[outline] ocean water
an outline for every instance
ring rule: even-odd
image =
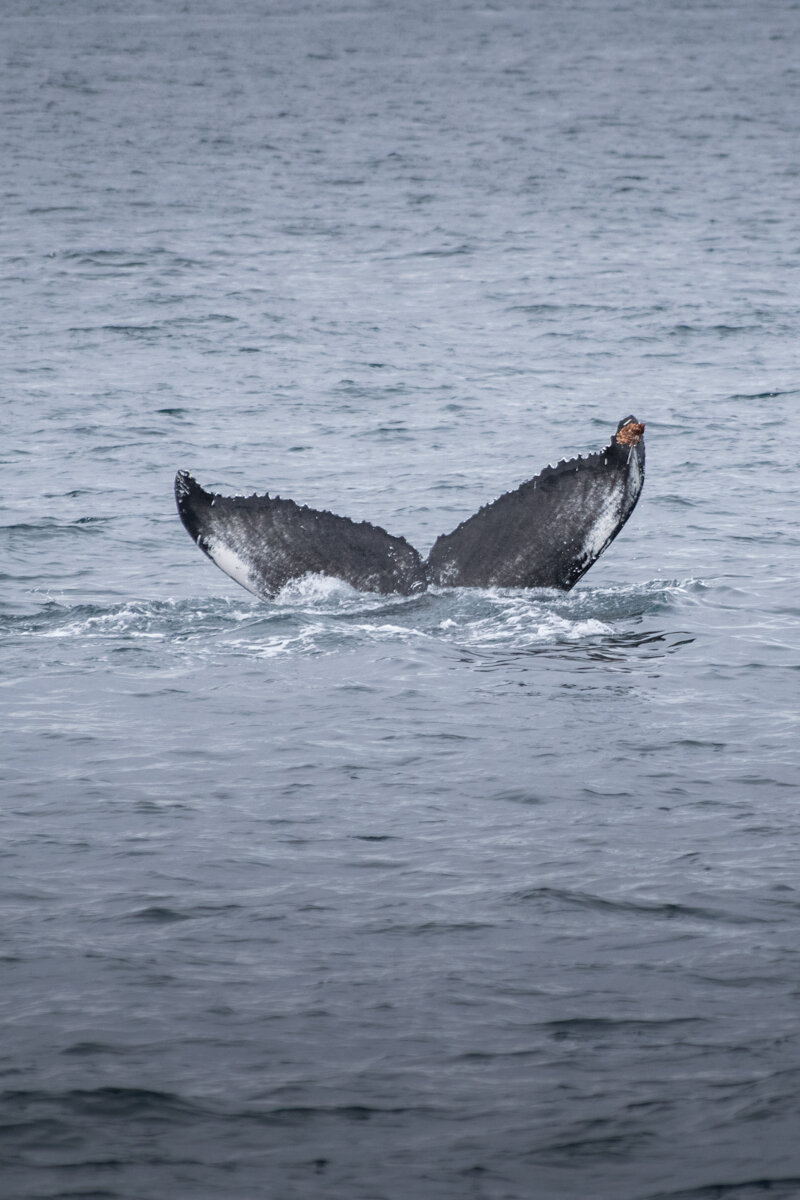
[[[0,982],[0,1197],[20,1200],[756,1200],[800,1197],[800,907],[798,759],[800,7],[794,0],[513,2],[390,0],[23,1],[3,8],[0,77],[3,501],[0,570]],[[483,503],[560,458],[599,448],[627,412],[647,423],[647,482],[625,531],[572,593],[454,590],[407,598],[360,595],[336,580],[303,580],[269,603],[247,595],[193,547],[175,513],[171,480],[181,467],[220,492],[274,492],[402,532],[422,551]]]

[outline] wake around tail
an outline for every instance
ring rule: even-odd
[[[621,420],[609,445],[597,453],[558,463],[480,510],[434,544],[426,563],[407,541],[373,525],[302,506],[277,496],[229,497],[207,492],[184,470],[175,477],[175,495],[180,518],[193,540],[224,572],[257,596],[273,597],[291,580],[313,573],[339,578],[362,591],[411,595],[429,586],[532,587],[571,589],[617,535],[636,506],[644,481],[644,426],[630,416]]]

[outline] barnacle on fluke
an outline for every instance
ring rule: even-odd
[[[428,586],[527,587],[571,589],[625,525],[640,495],[644,478],[644,425],[631,416],[620,421],[609,445],[598,452],[558,463],[489,504],[436,541],[425,562],[408,541],[366,521],[358,522],[269,494],[229,497],[206,492],[187,471],[178,472],[175,483],[175,497],[182,522],[199,547],[229,576],[257,595],[272,597],[290,581],[313,573],[340,578],[362,591],[409,594],[425,590]]]
[[[616,435],[616,441],[624,445],[635,446],[639,444],[644,436],[645,424],[632,421],[627,421],[618,431]]]

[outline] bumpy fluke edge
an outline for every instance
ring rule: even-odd
[[[425,564],[405,538],[393,536],[377,526],[297,505],[294,501],[271,496],[228,497],[206,492],[186,471],[177,473],[174,492],[181,520],[196,543],[223,571],[256,595],[272,597],[293,579],[314,573],[341,578],[358,590],[409,595],[424,590],[428,585],[571,588],[618,534],[636,505],[644,481],[644,428],[631,415],[621,420],[609,445],[597,453],[558,463],[480,510],[452,532],[437,539]]]

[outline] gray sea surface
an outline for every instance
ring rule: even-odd
[[[800,802],[798,794],[800,270],[800,5],[794,0],[441,0],[124,0],[20,0],[0,13],[1,515],[0,548],[0,1197],[11,1200],[789,1200],[800,1197]],[[619,538],[572,593],[443,589],[410,598],[361,595],[332,579],[305,579],[268,603],[248,595],[198,552],[176,518],[171,481],[181,467],[218,492],[271,492],[381,525],[426,549],[478,507],[558,459],[599,449],[628,412],[647,423],[647,477],[641,501]]]

